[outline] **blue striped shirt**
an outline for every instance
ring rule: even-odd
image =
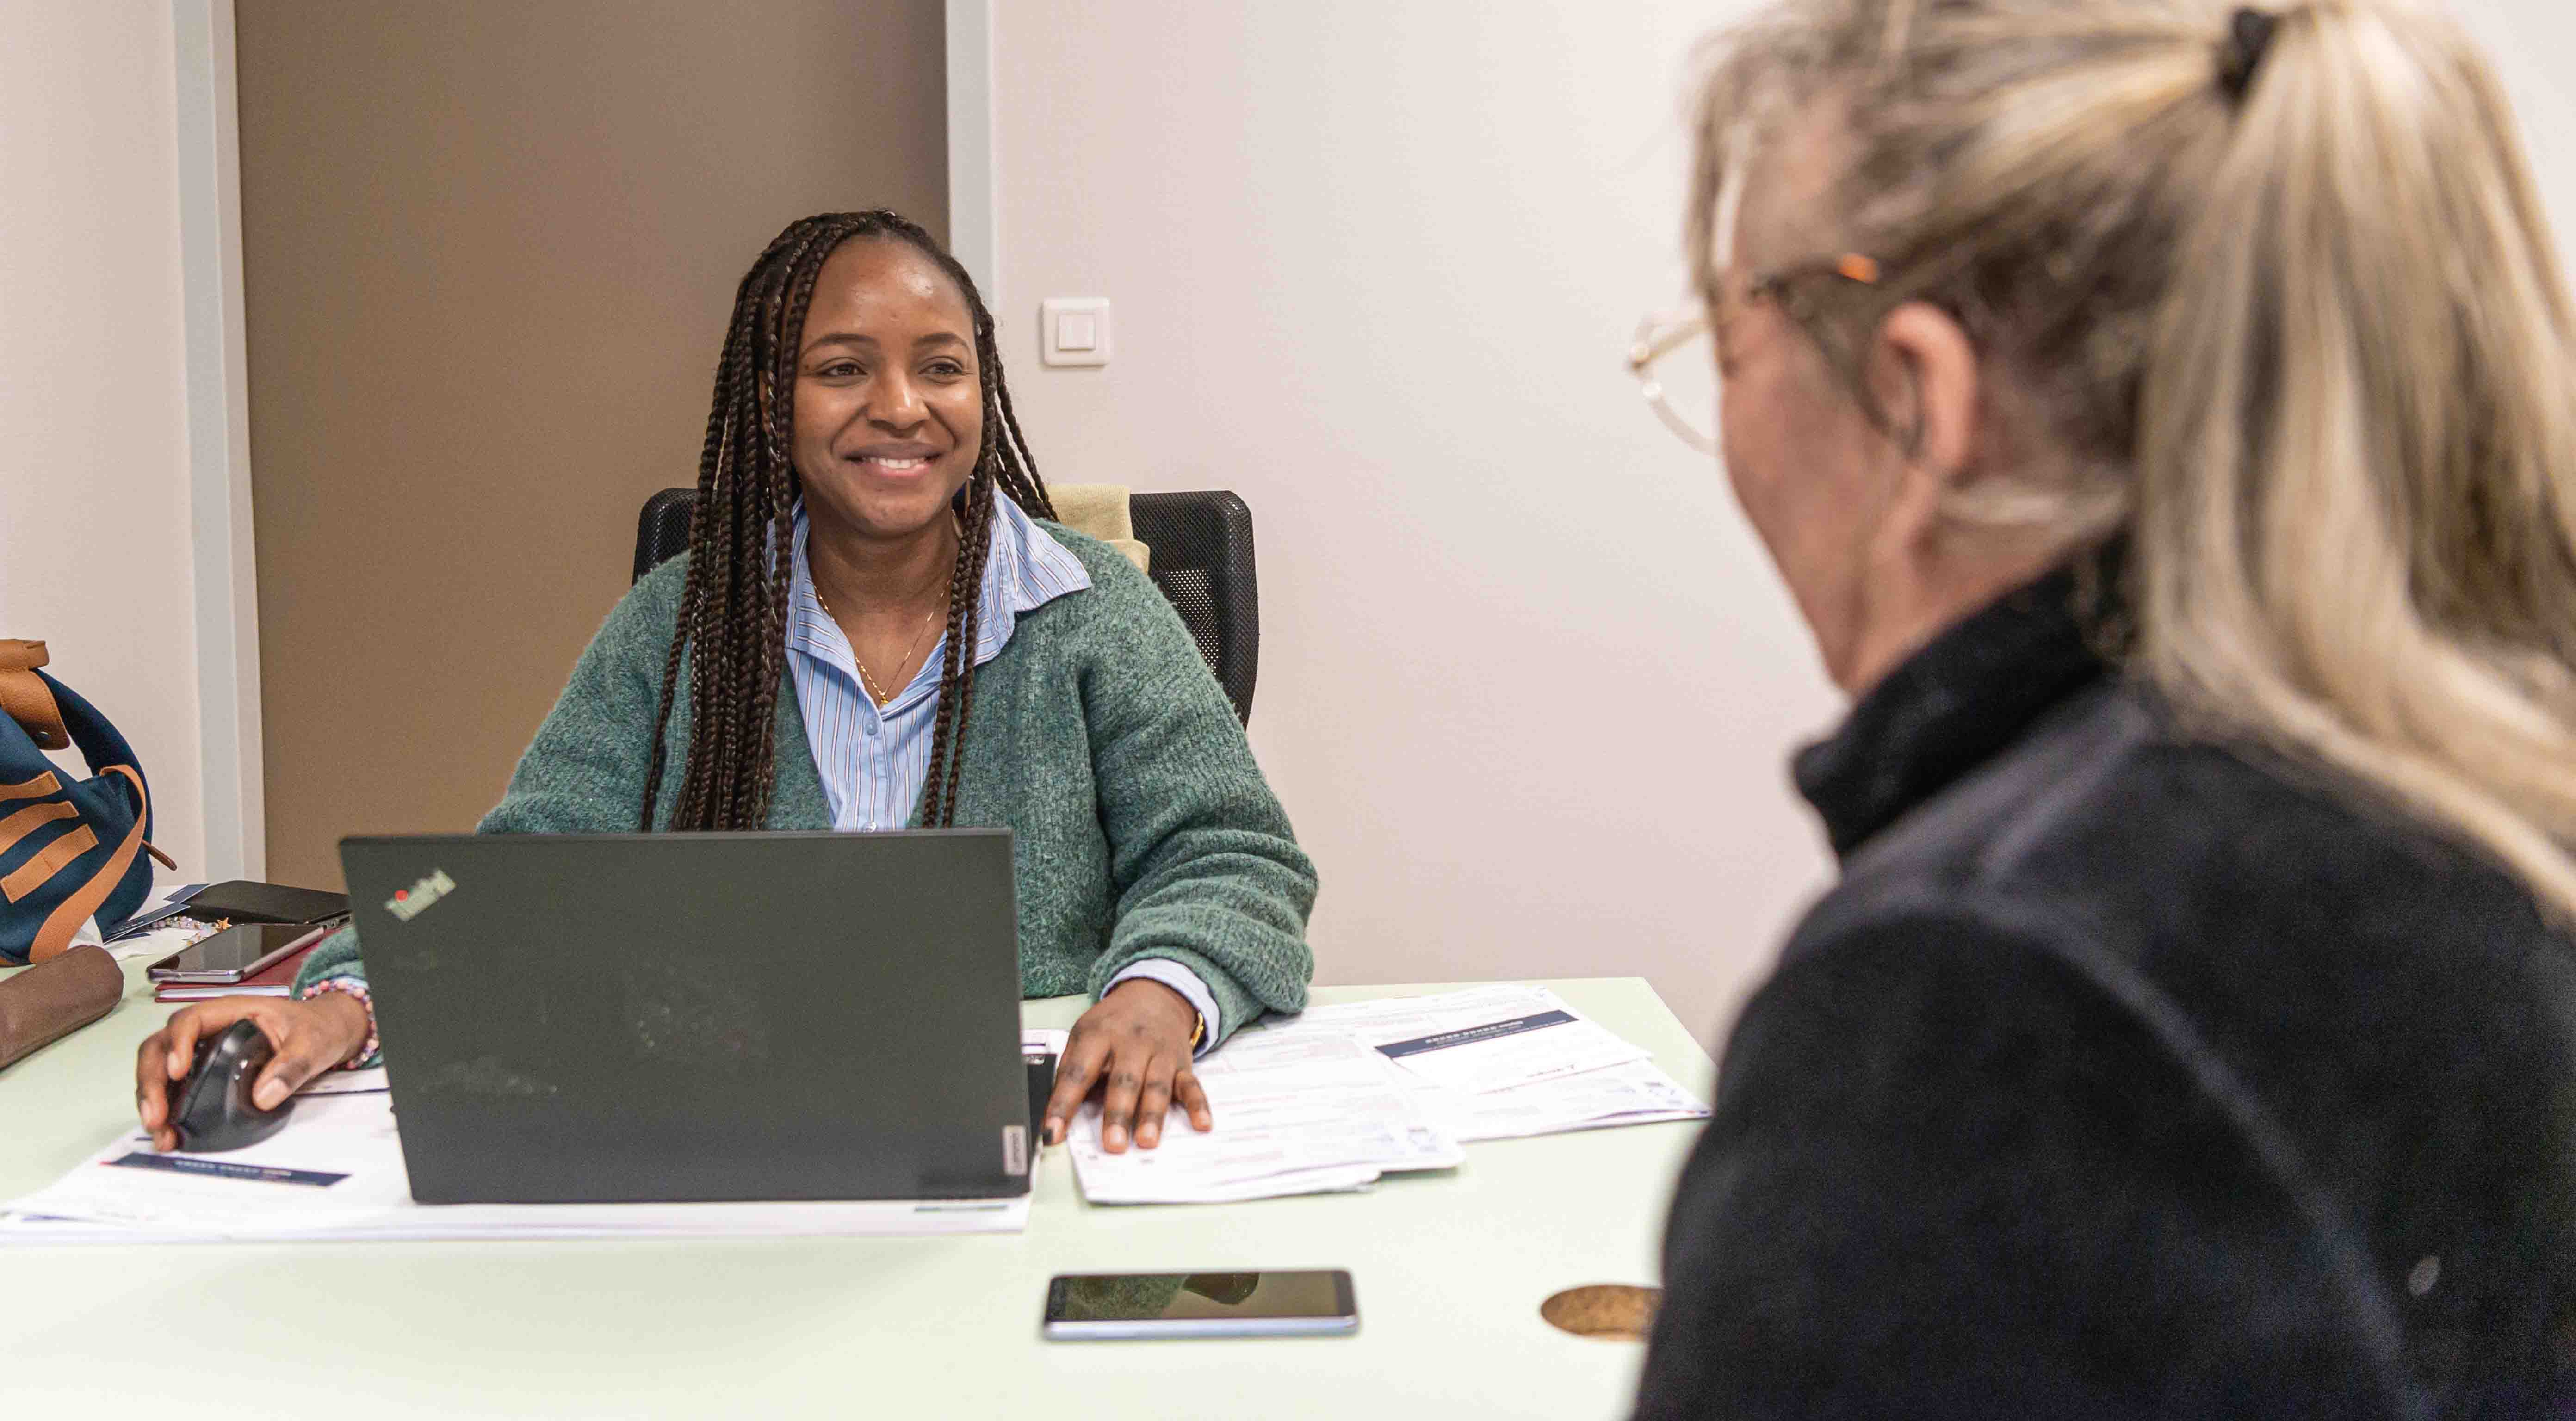
[[[801,508],[794,522],[794,561],[786,642],[792,676],[836,830],[897,830],[910,823],[926,778],[946,640],[943,631],[911,680],[881,709],[868,694],[846,637],[815,595],[807,555],[809,524]],[[1063,595],[1090,588],[1088,571],[1005,496],[997,495],[991,545],[983,575],[976,666],[990,661],[1007,645],[1019,616]]]
[[[910,824],[926,781],[936,717],[946,639],[944,630],[909,683],[881,708],[867,692],[846,637],[815,594],[807,554],[809,523],[801,506],[794,518],[792,583],[785,647],[801,711],[835,830],[897,830]],[[1008,497],[997,492],[989,553],[983,570],[975,666],[991,661],[1007,645],[1020,615],[1092,585],[1085,567]],[[1213,995],[1189,968],[1169,959],[1146,959],[1128,967],[1108,985],[1139,975],[1160,982],[1192,1002],[1205,1026],[1204,1043],[1217,1039],[1219,1019]]]

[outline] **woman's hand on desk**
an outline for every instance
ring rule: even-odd
[[[1180,993],[1148,979],[1132,979],[1116,986],[1076,1022],[1058,1065],[1055,1086],[1046,1106],[1043,1132],[1048,1143],[1062,1143],[1077,1108],[1096,1086],[1103,1084],[1102,1146],[1110,1153],[1125,1152],[1131,1133],[1137,1147],[1156,1148],[1170,1103],[1181,1103],[1197,1131],[1213,1128],[1206,1097],[1190,1065],[1198,1012]]]
[[[170,1090],[187,1075],[200,1041],[247,1017],[256,1022],[276,1052],[253,1086],[253,1103],[264,1109],[272,1108],[313,1077],[349,1059],[364,1045],[369,1031],[365,1006],[346,994],[326,992],[306,1001],[260,996],[228,996],[191,1004],[174,1013],[163,1027],[142,1042],[136,1061],[136,1100],[139,1119],[158,1150],[174,1150],[179,1144],[168,1117]]]

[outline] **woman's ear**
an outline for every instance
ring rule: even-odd
[[[1869,363],[1875,397],[1891,418],[1905,458],[1907,482],[1932,484],[1900,494],[1909,502],[1924,498],[1936,503],[1969,471],[1979,450],[1979,368],[1974,346],[1958,321],[1938,307],[1919,301],[1901,304],[1880,323]]]

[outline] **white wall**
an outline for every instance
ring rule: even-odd
[[[1265,647],[1253,739],[1326,875],[1315,938],[1327,981],[1642,972],[1709,1039],[1827,869],[1813,829],[1786,786],[1781,757],[1836,714],[1803,635],[1711,470],[1647,419],[1616,359],[1636,311],[1679,299],[1680,92],[1690,43],[1742,4],[1322,0],[1294,6],[1001,0],[996,27],[994,128],[1001,311],[1026,422],[1050,477],[1242,491],[1262,533]],[[157,791],[161,842],[192,875],[204,867],[171,17],[164,4],[0,0],[0,635],[49,638],[59,675],[105,709],[136,744]],[[2557,0],[2455,0],[2513,87],[2553,210],[2576,219],[2576,86],[2552,60],[2576,47],[2576,9]],[[1101,371],[1044,371],[1034,361],[1036,303],[1046,295],[1108,295],[1117,302],[1118,362]]]
[[[1312,940],[1329,983],[1643,973],[1702,1038],[1712,1037],[1827,871],[1820,838],[1787,786],[1783,756],[1836,712],[1804,634],[1712,467],[1651,419],[1620,361],[1638,314],[1682,301],[1680,82],[1690,45],[1726,6],[1343,0],[1280,6],[1006,0],[996,8],[995,123],[1000,312],[1023,422],[1049,479],[1237,489],[1253,508],[1261,557],[1263,644],[1252,740],[1323,874]],[[1038,301],[1086,294],[1114,300],[1116,360],[1102,371],[1045,371],[1035,358]]]
[[[2522,125],[2525,146],[2551,211],[2562,250],[2576,257],[2576,71],[2571,71],[2567,57],[2576,51],[2576,5],[2563,0],[2445,0],[2448,9],[2483,47],[2506,86]]]
[[[1639,310],[1680,298],[1681,99],[1692,43],[1748,4],[1319,0],[1295,5],[1003,0],[996,7],[994,119],[999,311],[1025,424],[1048,477],[1169,489],[1226,485],[1248,498],[1260,533],[1264,644],[1252,740],[1324,876],[1314,935],[1321,979],[1344,983],[1641,972],[1701,1038],[1713,1041],[1829,868],[1816,831],[1786,782],[1784,756],[1839,715],[1801,628],[1711,467],[1650,421],[1617,359]],[[2562,57],[2576,40],[2576,9],[2558,0],[2463,0],[2459,7],[2515,86],[2556,211],[2576,217],[2576,129]],[[1107,296],[1115,302],[1117,360],[1104,371],[1046,371],[1036,362],[1035,312],[1045,296]]]
[[[156,796],[156,842],[191,875],[205,870],[193,609],[172,21],[166,5],[138,0],[74,4],[51,0],[0,0],[0,635],[48,640],[54,674],[101,709],[134,744]]]

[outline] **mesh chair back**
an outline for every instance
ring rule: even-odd
[[[1136,537],[1150,548],[1151,578],[1176,609],[1243,722],[1248,723],[1257,673],[1259,637],[1258,598],[1251,518],[1245,502],[1228,490],[1133,494],[1129,504]],[[687,550],[696,490],[676,487],[654,494],[640,512],[633,577],[638,580],[659,564]]]
[[[1257,673],[1259,641],[1258,597],[1252,524],[1248,506],[1230,490],[1133,494],[1129,508],[1136,538],[1149,547],[1150,577],[1178,611],[1243,722],[1248,725]]]
[[[644,504],[640,516],[632,580],[640,581],[650,570],[688,550],[696,489],[690,488],[669,488],[652,495]]]

